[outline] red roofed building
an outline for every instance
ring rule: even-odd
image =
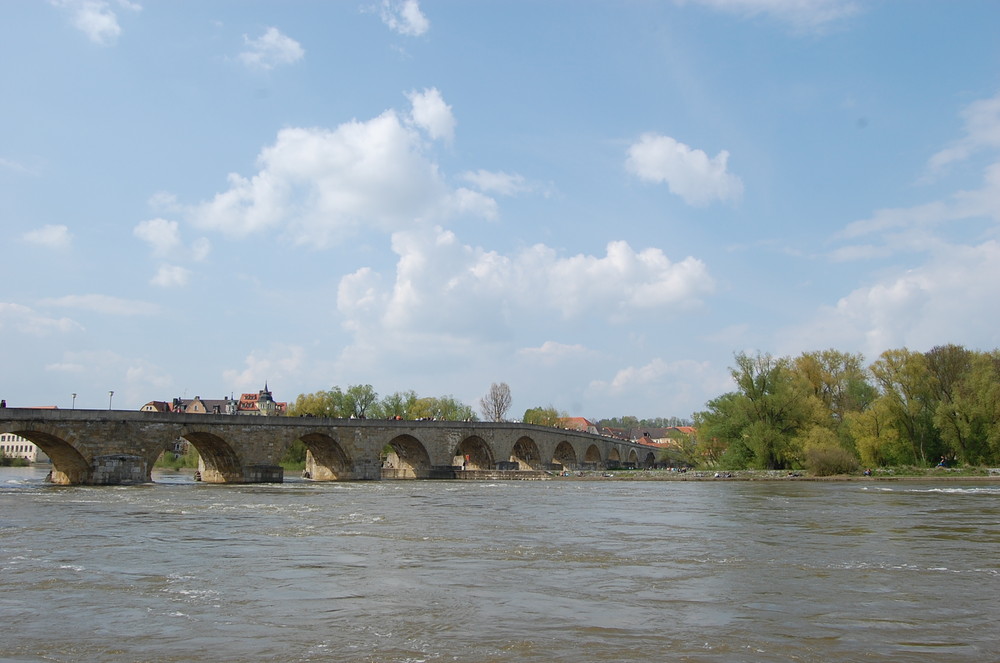
[[[568,417],[566,418],[561,418],[559,421],[560,426],[568,430],[571,430],[595,434],[599,433],[596,425],[585,418],[581,417]]]
[[[151,401],[140,408],[140,411],[153,412],[168,412],[192,414],[216,414],[262,416],[283,416],[287,409],[287,402],[275,402],[272,395],[265,383],[264,389],[256,393],[243,393],[239,400],[227,397],[223,399],[201,399],[198,395],[192,399],[180,398],[174,398],[172,402],[158,401]]]

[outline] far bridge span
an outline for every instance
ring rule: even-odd
[[[159,413],[110,410],[44,410],[24,408],[0,408],[0,432],[17,434],[35,444],[53,460],[53,483],[103,485],[151,482],[151,469],[162,452],[173,449],[178,439],[185,439],[197,449],[203,461],[202,481],[217,483],[259,483],[283,481],[283,470],[279,464],[294,441],[302,440],[307,448],[307,476],[316,481],[479,477],[526,478],[544,471],[649,467],[656,462],[654,450],[639,444],[582,432],[518,423],[342,419]]]

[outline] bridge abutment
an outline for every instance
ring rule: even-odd
[[[256,464],[249,466],[244,469],[244,483],[283,483],[284,468],[279,465]]]
[[[141,456],[126,454],[111,454],[93,457],[91,475],[87,483],[94,485],[116,485],[146,483],[151,482],[150,468],[145,458]]]

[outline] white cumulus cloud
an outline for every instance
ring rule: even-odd
[[[180,266],[165,264],[160,266],[157,272],[150,282],[154,285],[165,288],[183,286],[188,284],[191,274],[190,270]]]
[[[707,205],[716,200],[737,202],[742,198],[743,186],[741,179],[726,171],[729,153],[723,150],[712,159],[704,151],[692,148],[668,136],[647,133],[629,147],[626,167],[628,171],[645,181],[667,184],[671,192],[681,197],[689,204],[699,206]]]
[[[380,11],[381,20],[393,31],[403,35],[412,36],[421,36],[429,30],[430,23],[420,8],[418,0],[383,0]]]
[[[462,244],[453,233],[439,228],[432,231],[400,231],[393,235],[393,250],[398,256],[394,278],[365,267],[341,279],[337,302],[345,327],[361,339],[411,333],[412,329],[443,338],[461,338],[490,342],[511,336],[543,310],[542,325],[550,317],[572,320],[592,319],[624,323],[648,312],[691,307],[714,290],[713,282],[703,262],[690,257],[674,263],[657,248],[635,251],[627,242],[610,242],[604,256],[580,255],[563,258],[553,249],[539,244],[509,256]]]
[[[162,257],[168,255],[177,249],[181,244],[178,222],[159,218],[140,222],[133,230],[133,234],[150,245],[154,256]]]
[[[247,49],[239,54],[238,59],[249,67],[269,70],[279,65],[291,64],[303,58],[305,51],[297,41],[285,35],[275,27],[269,27],[262,36],[254,39],[244,34],[244,41]]]
[[[940,244],[924,264],[910,269],[898,269],[872,283],[855,289],[832,306],[821,308],[810,323],[787,331],[783,340],[784,350],[791,354],[820,347],[853,348],[871,358],[890,348],[908,347],[922,351],[942,343],[957,343],[979,348],[994,348],[1000,346],[1000,312],[996,305],[1000,298],[1000,243],[992,240],[970,246]],[[809,339],[810,348],[798,347],[803,339]]]
[[[262,150],[258,157],[259,172],[249,178],[235,173],[229,176],[229,188],[191,210],[191,220],[199,227],[221,231],[237,238],[267,232],[296,243],[319,248],[341,242],[361,230],[391,232],[427,221],[440,222],[461,214],[489,218],[496,215],[496,202],[487,196],[467,189],[449,189],[431,157],[425,152],[425,143],[414,121],[403,121],[395,110],[388,110],[372,120],[347,122],[331,130],[319,128],[287,128],[280,131],[275,142]],[[434,126],[443,131],[442,108],[421,116],[425,129]]]
[[[430,88],[418,93],[414,91],[407,95],[412,105],[411,117],[415,124],[426,131],[432,139],[443,139],[450,142],[454,137],[454,131],[456,123],[451,106],[445,103],[439,91],[435,88]]]
[[[51,0],[52,4],[69,12],[74,26],[85,34],[92,42],[102,45],[110,45],[116,42],[121,33],[121,27],[118,21],[118,16],[112,3],[105,0]],[[127,0],[118,0],[115,5],[128,11],[137,12],[141,10],[141,5]]]
[[[223,371],[223,378],[233,391],[239,393],[260,390],[266,382],[270,387],[287,382],[292,382],[302,371],[305,359],[305,353],[302,347],[277,343],[266,349],[254,350],[245,358],[245,366],[242,370],[228,369]]]
[[[203,261],[211,251],[211,244],[207,238],[199,238],[187,246],[183,242],[178,222],[161,218],[156,218],[141,222],[134,227],[133,235],[150,245],[153,257],[165,259]],[[189,269],[178,265],[164,263],[159,266],[149,283],[164,288],[186,286],[190,281],[192,273]]]

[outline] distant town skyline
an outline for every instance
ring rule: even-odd
[[[327,3],[14,0],[0,4],[0,66],[5,102],[0,108],[0,221],[5,251],[0,267],[0,395],[9,405],[136,409],[163,395],[211,398],[257,390],[266,380],[283,401],[338,385],[369,384],[381,395],[412,389],[422,396],[451,396],[474,407],[495,381],[510,384],[513,415],[546,405],[578,417],[687,417],[732,386],[728,370],[737,351],[789,356],[828,348],[864,354],[868,363],[890,347],[924,351],[949,342],[987,351],[1000,346],[1000,97],[998,3],[861,3],[854,0],[683,0],[653,3],[457,2],[379,0]]]

